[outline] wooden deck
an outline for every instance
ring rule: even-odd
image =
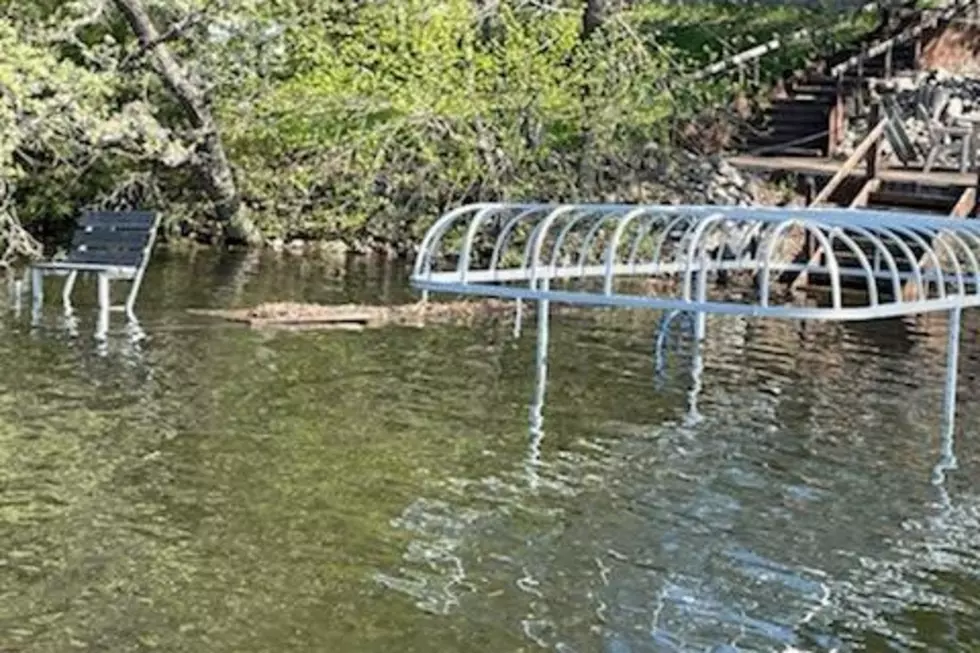
[[[764,157],[760,156],[738,155],[727,159],[728,163],[739,169],[755,171],[780,171],[823,176],[833,176],[840,170],[843,161],[822,158],[783,156]],[[976,186],[979,181],[976,173],[963,173],[952,171],[931,171],[924,174],[920,169],[908,168],[891,168],[880,169],[877,175],[883,182],[920,183],[925,185],[964,188]],[[862,163],[849,172],[849,176],[862,177],[866,175],[865,167]]]

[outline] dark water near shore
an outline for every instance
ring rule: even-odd
[[[533,325],[515,342],[507,324],[352,332],[256,333],[190,317],[185,308],[250,305],[270,300],[394,302],[411,300],[402,269],[366,263],[338,267],[296,259],[157,256],[143,289],[138,312],[148,338],[132,346],[117,321],[106,353],[99,354],[90,339],[93,287],[79,285],[80,339],[63,335],[54,296],[40,333],[8,311],[0,320],[0,652],[85,651],[563,651],[687,651],[976,650],[980,643],[980,498],[978,492],[977,322],[965,314],[955,468],[938,477],[945,329],[943,318],[851,326],[711,319],[693,420],[689,344],[680,338],[658,385],[650,354],[656,314],[595,311],[555,318],[543,439],[529,440],[527,416],[534,380]]]

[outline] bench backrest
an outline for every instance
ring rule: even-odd
[[[153,212],[122,212],[97,211],[83,213],[74,234],[67,261],[77,263],[138,268],[143,266],[149,253],[158,224],[158,215]]]

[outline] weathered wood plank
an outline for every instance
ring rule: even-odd
[[[483,317],[510,316],[513,312],[513,303],[489,299],[479,302],[465,301],[444,303],[440,302],[427,302],[392,306],[328,305],[285,303],[266,304],[253,308],[231,309],[187,309],[190,314],[216,318],[257,328],[322,329],[337,329],[356,330],[386,326],[411,326],[420,327],[430,323],[466,324]]]
[[[877,124],[846,160],[814,199],[812,205],[817,206],[828,200],[840,184],[857,166],[865,157],[871,148],[875,146],[889,123],[888,119],[882,119]]]
[[[831,177],[841,168],[841,162],[825,158],[789,156],[779,156],[769,157],[745,155],[739,155],[726,159],[729,164],[740,169],[761,172],[787,172]],[[878,177],[884,182],[911,183],[919,183],[930,186],[967,187],[977,185],[977,175],[972,173],[962,173],[950,171],[935,170],[925,173],[919,168],[888,168],[883,166],[879,171]],[[864,165],[859,165],[850,171],[850,176],[866,176],[867,172]]]
[[[958,217],[962,218],[969,217],[976,205],[977,195],[976,187],[964,189],[950,213],[950,217]]]
[[[866,207],[870,196],[880,188],[882,183],[880,179],[876,178],[873,178],[866,181],[865,183],[849,204],[849,208],[861,208]]]
[[[100,265],[113,266],[135,267],[139,266],[143,255],[142,250],[80,250],[76,249],[69,252],[67,257],[67,261],[73,263],[96,264]]]

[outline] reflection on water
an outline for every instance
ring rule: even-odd
[[[874,360],[869,355],[887,356],[886,344],[873,338],[877,325],[753,325],[764,333],[749,340],[748,322],[730,318],[716,326],[722,341],[687,342],[689,377],[682,418],[651,428],[606,423],[636,449],[619,456],[592,439],[582,459],[541,459],[542,419],[533,421],[528,457],[540,472],[526,485],[515,475],[507,484],[498,476],[447,484],[467,488],[459,497],[469,508],[457,513],[444,502],[415,501],[405,513],[413,518],[395,523],[418,534],[407,561],[423,559],[427,537],[434,536],[443,559],[452,559],[452,583],[439,583],[440,572],[429,568],[429,584],[416,566],[408,567],[417,576],[409,587],[384,574],[378,580],[416,597],[419,608],[440,611],[486,609],[487,597],[502,595],[474,582],[478,578],[499,588],[501,572],[526,594],[523,632],[540,645],[561,650],[723,650],[838,650],[868,631],[901,642],[905,637],[890,625],[889,617],[910,606],[937,606],[965,617],[973,610],[916,582],[944,570],[928,552],[942,547],[950,526],[972,538],[968,514],[976,509],[976,496],[967,495],[956,518],[949,519],[952,502],[945,480],[955,465],[952,429],[928,424],[941,435],[930,470],[938,501],[920,494],[919,514],[905,516],[902,496],[874,498],[883,479],[882,460],[850,451],[858,464],[844,465],[843,457],[820,461],[820,451],[804,450],[809,459],[770,464],[745,451],[784,458],[775,447],[795,434],[785,418],[798,411],[787,405],[802,398],[788,393],[809,374],[850,379],[851,385],[822,387],[824,415],[803,406],[805,428],[795,431],[810,441],[827,437],[838,449],[869,444],[865,433],[851,431],[853,417],[880,428],[901,415],[899,386],[931,380],[941,397],[942,330],[916,334],[903,353],[919,378],[892,376],[895,359]],[[554,531],[513,552],[509,520],[500,547],[485,525],[511,513],[510,505],[530,506],[540,499],[542,486],[555,490]],[[710,370],[744,368],[753,351],[793,358],[796,374],[771,374],[711,394],[711,414],[698,412],[706,352]],[[784,348],[831,336],[843,351],[836,359],[840,369],[799,369],[828,354],[824,342],[810,350]],[[503,512],[488,505],[482,515],[472,512],[472,486],[493,487],[483,495],[496,504],[504,492],[518,495]],[[905,535],[939,519],[946,525],[920,541]],[[654,370],[666,374],[664,340],[655,347]],[[845,532],[862,521],[866,509],[881,510],[862,524],[868,532]],[[875,374],[849,374],[854,354],[854,367],[876,366]],[[594,465],[602,480],[595,486],[584,482]],[[873,414],[878,407],[892,409],[890,417]],[[841,415],[840,410],[866,411],[864,415]],[[436,528],[424,516],[439,513]],[[569,524],[571,514],[589,516]],[[933,414],[941,413],[942,403],[934,402]],[[446,516],[465,514],[462,523]],[[929,476],[919,474],[920,489]]]
[[[537,382],[533,327],[514,342],[509,324],[349,332],[255,333],[190,317],[185,308],[250,305],[265,300],[398,302],[412,299],[400,267],[361,261],[333,264],[284,258],[195,255],[156,258],[138,305],[140,339],[116,322],[102,351],[91,339],[95,289],[79,284],[73,335],[53,303],[37,331],[13,308],[0,324],[0,613],[0,651],[254,651],[391,650],[722,651],[969,649],[980,640],[978,566],[980,501],[970,485],[978,461],[972,395],[977,370],[974,317],[965,313],[956,431],[941,428],[946,323],[941,316],[898,322],[844,325],[719,318],[708,320],[708,339],[696,347],[684,322],[675,321],[658,360],[654,347],[660,315],[599,310],[552,315],[546,391]]]

